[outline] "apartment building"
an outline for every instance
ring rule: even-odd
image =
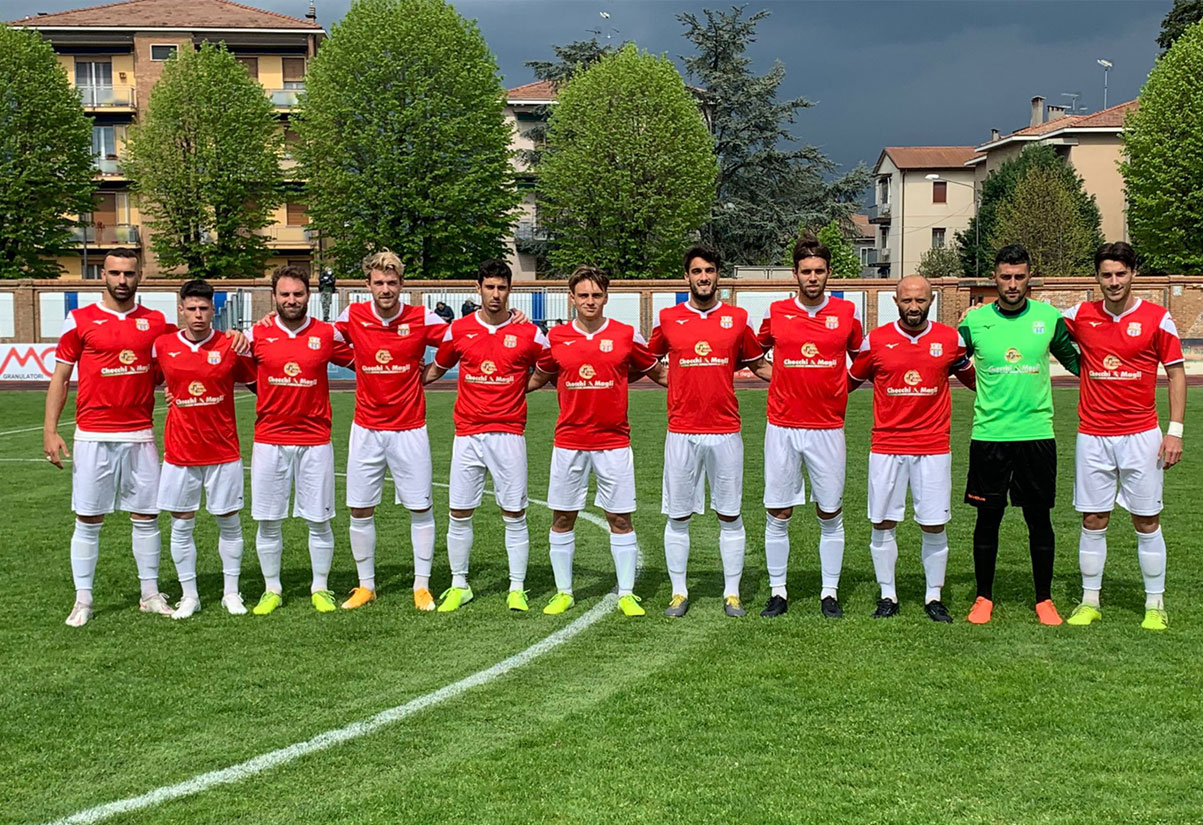
[[[524,153],[539,148],[534,135],[546,122],[549,109],[557,100],[555,87],[548,81],[537,81],[507,90],[505,118],[512,128],[511,148],[515,151],[513,162],[517,175],[517,184],[521,197],[518,217],[513,237],[507,240],[510,262],[515,278],[521,280],[534,280],[537,276],[537,256],[546,237],[538,225],[535,194],[535,176]]]

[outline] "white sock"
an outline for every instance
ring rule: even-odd
[[[283,547],[281,520],[266,520],[258,522],[256,537],[256,550],[265,584],[265,590],[282,595],[281,571]]]
[[[882,599],[888,599],[897,603],[895,574],[898,551],[895,528],[883,530],[873,528],[871,532],[870,551]],[[827,571],[824,565],[824,587],[827,583]]]
[[[625,533],[618,533],[610,532],[610,547],[616,570],[618,585],[618,596],[632,595],[636,576],[637,560],[637,541],[635,532]]]
[[[93,582],[98,559],[99,539],[102,523],[87,523],[76,519],[74,532],[70,544],[70,556],[77,602],[91,606]]]
[[[925,573],[926,585],[924,604],[942,600],[942,589],[944,585],[949,549],[946,529],[936,533],[922,532],[921,558]]]
[[[328,589],[328,577],[332,564],[334,549],[334,539],[332,527],[329,521],[320,522],[308,521],[308,547],[311,560],[312,577],[311,588],[311,594]]]
[[[198,599],[196,580],[197,551],[194,539],[195,518],[184,519],[171,517],[170,549],[184,597]]]
[[[132,551],[135,559],[141,590],[141,598],[146,599],[159,593],[158,575],[161,552],[161,536],[158,519],[131,519],[132,527]]]
[[[411,539],[414,568],[413,590],[429,589],[434,551],[436,528],[432,508],[422,512],[411,512]]]
[[[529,533],[525,514],[517,517],[503,516],[505,537],[504,537],[509,569],[510,591],[522,590],[527,570],[529,553]]]
[[[218,553],[222,564],[223,580],[223,595],[238,594],[241,563],[244,550],[244,540],[239,513],[224,516],[217,516],[216,520],[219,530]]]
[[[575,550],[575,531],[559,532],[552,530],[549,534],[549,554],[557,591],[572,594],[573,559]]]
[[[1082,603],[1096,607],[1100,607],[1100,594],[1104,569],[1107,553],[1106,530],[1091,530],[1083,526],[1080,531],[1079,548],[1079,562],[1083,585]]]
[[[1165,541],[1160,527],[1151,533],[1137,533],[1138,545],[1138,559],[1145,586],[1147,608],[1163,608],[1167,554]]]
[[[376,530],[373,516],[361,517],[351,516],[349,529],[351,552],[356,565],[359,582],[359,586],[372,591],[376,589],[374,574],[374,562],[376,543]]]
[[[474,537],[472,517],[460,518],[449,516],[447,536],[447,548],[450,571],[452,575],[452,587],[463,589],[468,587],[467,577],[469,569],[469,561]]]
[[[765,539],[764,540],[767,570],[769,575],[769,583],[772,589],[771,595],[787,599],[786,580],[790,549],[789,526],[790,518],[781,519],[766,513]]]
[[[819,519],[820,533],[819,547],[822,587],[820,598],[836,598],[842,568],[845,540],[842,512],[829,519]]]
[[[720,520],[719,547],[724,576],[724,598],[731,596],[738,598],[746,551],[746,531],[741,517],[731,522]]]
[[[670,518],[666,522],[664,534],[664,545],[666,561],[673,595],[688,596],[686,576],[690,547],[689,520],[675,520]]]

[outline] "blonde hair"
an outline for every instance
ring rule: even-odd
[[[398,255],[387,249],[369,255],[362,260],[362,268],[365,276],[369,276],[374,271],[392,271],[402,278],[404,274],[404,265]]]

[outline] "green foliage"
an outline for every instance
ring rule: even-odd
[[[680,276],[680,253],[709,211],[716,167],[712,146],[694,101],[673,64],[665,58],[649,55],[630,45],[573,77],[563,88],[549,124],[548,141],[538,180],[541,222],[552,238],[550,261],[562,273],[584,262],[599,265],[613,278]]]
[[[0,278],[58,277],[60,269],[50,256],[66,254],[72,226],[78,223],[67,215],[87,212],[92,208],[93,168],[90,119],[84,115],[79,95],[71,86],[49,43],[37,31],[0,26]]]
[[[845,230],[838,221],[832,220],[816,232],[817,239],[828,247],[832,255],[831,266],[831,278],[855,278],[860,276],[862,269],[859,257]],[[792,265],[792,250],[790,257]]]
[[[467,277],[483,259],[505,257],[504,237],[514,221],[513,211],[518,202],[509,147],[510,129],[503,118],[504,92],[491,54],[476,24],[461,17],[444,0],[356,0],[311,63],[296,129],[300,139],[297,154],[309,190],[311,222],[342,272],[356,272],[363,255],[387,246],[403,258],[409,275],[431,278]]]
[[[164,270],[186,265],[190,273],[210,278],[261,277],[269,254],[265,237],[257,232],[272,223],[271,212],[283,202],[282,135],[272,104],[261,87],[223,44],[203,43],[198,50],[182,49],[164,65],[162,76],[152,90],[147,115],[131,129],[122,166],[131,179],[147,224],[152,229],[151,246]]]
[[[929,249],[922,254],[917,269],[917,274],[929,279],[948,278],[959,277],[962,273],[961,251],[954,245],[948,245]]]
[[[595,37],[587,41],[576,41],[564,46],[552,45],[556,57],[555,61],[527,61],[526,65],[531,69],[537,79],[551,82],[558,89],[576,74],[614,52],[609,42],[603,46]],[[541,106],[535,113],[537,120],[525,132],[526,136],[534,145],[533,149],[520,150],[519,154],[522,161],[533,169],[541,161],[542,150],[546,140],[547,122],[550,118],[552,106]]]
[[[1040,276],[1089,275],[1093,270],[1093,254],[1098,245],[1097,224],[1092,226],[1083,220],[1075,201],[1075,192],[1068,186],[1064,176],[1049,168],[1033,167],[1019,180],[1010,198],[1000,204],[990,241],[995,250],[1009,244],[1019,244],[1025,247],[1031,256],[1033,273]]]
[[[1132,241],[1141,254],[1145,267],[1186,274],[1203,272],[1203,134],[1200,130],[1203,112],[1203,24],[1196,24],[1180,37],[1154,67],[1140,95],[1138,108],[1128,114],[1123,131],[1125,160],[1121,164],[1128,201],[1128,221]]]
[[[1005,162],[987,176],[981,187],[977,213],[964,231],[957,233],[956,240],[961,250],[962,272],[967,277],[986,277],[992,272],[994,256],[997,250],[990,239],[995,236],[999,208],[1011,199],[1020,180],[1033,168],[1045,169],[1054,173],[1072,195],[1075,210],[1082,225],[1089,227],[1092,233],[1092,243],[1095,247],[1102,243],[1100,214],[1094,198],[1085,192],[1081,178],[1067,160],[1060,156],[1052,146],[1038,145],[1028,147],[1016,157]]]
[[[1163,19],[1160,33],[1157,39],[1157,43],[1164,52],[1168,51],[1177,40],[1193,25],[1203,20],[1203,0],[1174,0],[1173,6]]]

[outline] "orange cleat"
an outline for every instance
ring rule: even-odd
[[[1048,626],[1058,626],[1063,623],[1051,598],[1035,604],[1035,611],[1041,624]]]
[[[435,610],[436,605],[433,596],[427,588],[417,588],[413,593],[414,604],[415,608],[421,611],[427,612]]]
[[[967,617],[967,621],[973,624],[983,625],[989,623],[992,617],[993,602],[987,598],[979,596],[975,601]]]
[[[375,592],[364,587],[358,586],[352,590],[349,598],[341,604],[342,609],[354,609],[365,605],[375,600],[377,596]]]

